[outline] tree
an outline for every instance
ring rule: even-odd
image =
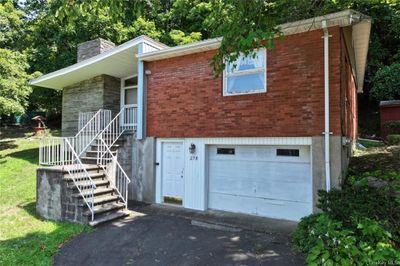
[[[27,99],[32,90],[27,81],[32,77],[25,72],[29,68],[26,57],[23,54],[6,49],[0,49],[0,116],[14,114],[23,114],[28,104]]]
[[[372,97],[378,101],[389,100],[400,100],[400,62],[396,63],[391,64],[393,65],[383,67],[383,68],[379,69],[374,77],[372,82],[373,86],[370,93]]]

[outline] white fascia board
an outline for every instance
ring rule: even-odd
[[[136,38],[126,42],[116,47],[105,52],[75,64],[53,72],[47,74],[32,80],[28,83],[31,85],[40,86],[40,83],[57,77],[62,76],[67,74],[78,70],[101,61],[107,58],[122,52],[135,46],[141,43],[147,43],[154,47],[161,49],[166,49],[168,46],[160,43],[146,36],[140,36]],[[60,87],[56,89],[61,89]]]
[[[158,60],[166,58],[174,57],[198,52],[211,50],[219,48],[222,38],[217,38],[201,41],[183,45],[181,45],[161,50],[142,54],[143,55],[138,55],[139,60],[146,61],[151,61]]]

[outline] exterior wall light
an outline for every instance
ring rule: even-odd
[[[194,154],[196,150],[196,145],[193,143],[192,142],[189,148],[189,152],[192,154]]]

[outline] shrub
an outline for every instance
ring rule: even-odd
[[[389,145],[400,145],[400,134],[391,134],[393,135],[389,135],[388,134],[387,139]]]
[[[389,264],[396,265],[400,263],[400,220],[400,203],[396,201],[386,188],[377,189],[368,187],[365,183],[365,177],[357,177],[357,181],[352,183],[356,185],[348,185],[341,190],[333,189],[328,192],[320,190],[318,206],[324,213],[311,215],[302,219],[293,235],[294,242],[297,249],[305,253],[308,265],[367,265],[374,264],[378,265]],[[394,171],[388,172],[377,171],[372,173],[364,173],[365,176],[377,176],[387,181],[392,181],[400,178],[398,172]]]
[[[398,120],[394,120],[396,121],[388,121],[383,124],[383,127],[389,129],[400,129],[400,121]]]
[[[294,236],[294,241],[296,246],[300,250],[307,253],[306,260],[309,265],[359,265],[392,263],[393,265],[400,262],[400,253],[395,249],[391,243],[391,234],[380,227],[377,222],[369,219],[361,219],[357,222],[354,230],[347,228],[342,222],[331,217],[330,215],[323,213],[324,214],[313,215],[303,218],[299,224]]]
[[[374,177],[382,180],[389,181],[400,180],[400,172],[395,170],[387,170],[383,171],[383,170],[368,171],[360,174],[361,173],[355,173],[354,169],[349,169],[349,175],[346,177],[345,182],[345,186],[353,186],[368,177]]]
[[[392,100],[400,98],[400,62],[396,62],[391,65],[383,67],[376,72],[375,76],[372,81],[373,86],[370,92],[371,97],[379,101],[386,100]]]
[[[376,221],[381,226],[387,230],[393,235],[393,239],[400,245],[400,205],[386,189],[379,189],[369,188],[365,186],[361,186],[359,187],[348,187],[341,190],[333,189],[329,192],[323,191],[319,191],[319,202],[318,207],[333,218],[343,222],[348,227],[352,229],[356,229],[356,221],[367,218]]]

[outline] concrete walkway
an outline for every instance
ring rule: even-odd
[[[304,265],[304,260],[302,256],[293,252],[291,248],[288,231],[289,225],[272,232],[266,232],[243,229],[214,223],[212,219],[189,219],[197,216],[182,213],[173,209],[148,206],[146,207],[137,207],[130,217],[123,220],[101,226],[94,232],[81,234],[65,244],[54,258],[54,265],[175,265]],[[207,214],[216,220],[215,215]],[[277,226],[279,221],[274,220]]]

